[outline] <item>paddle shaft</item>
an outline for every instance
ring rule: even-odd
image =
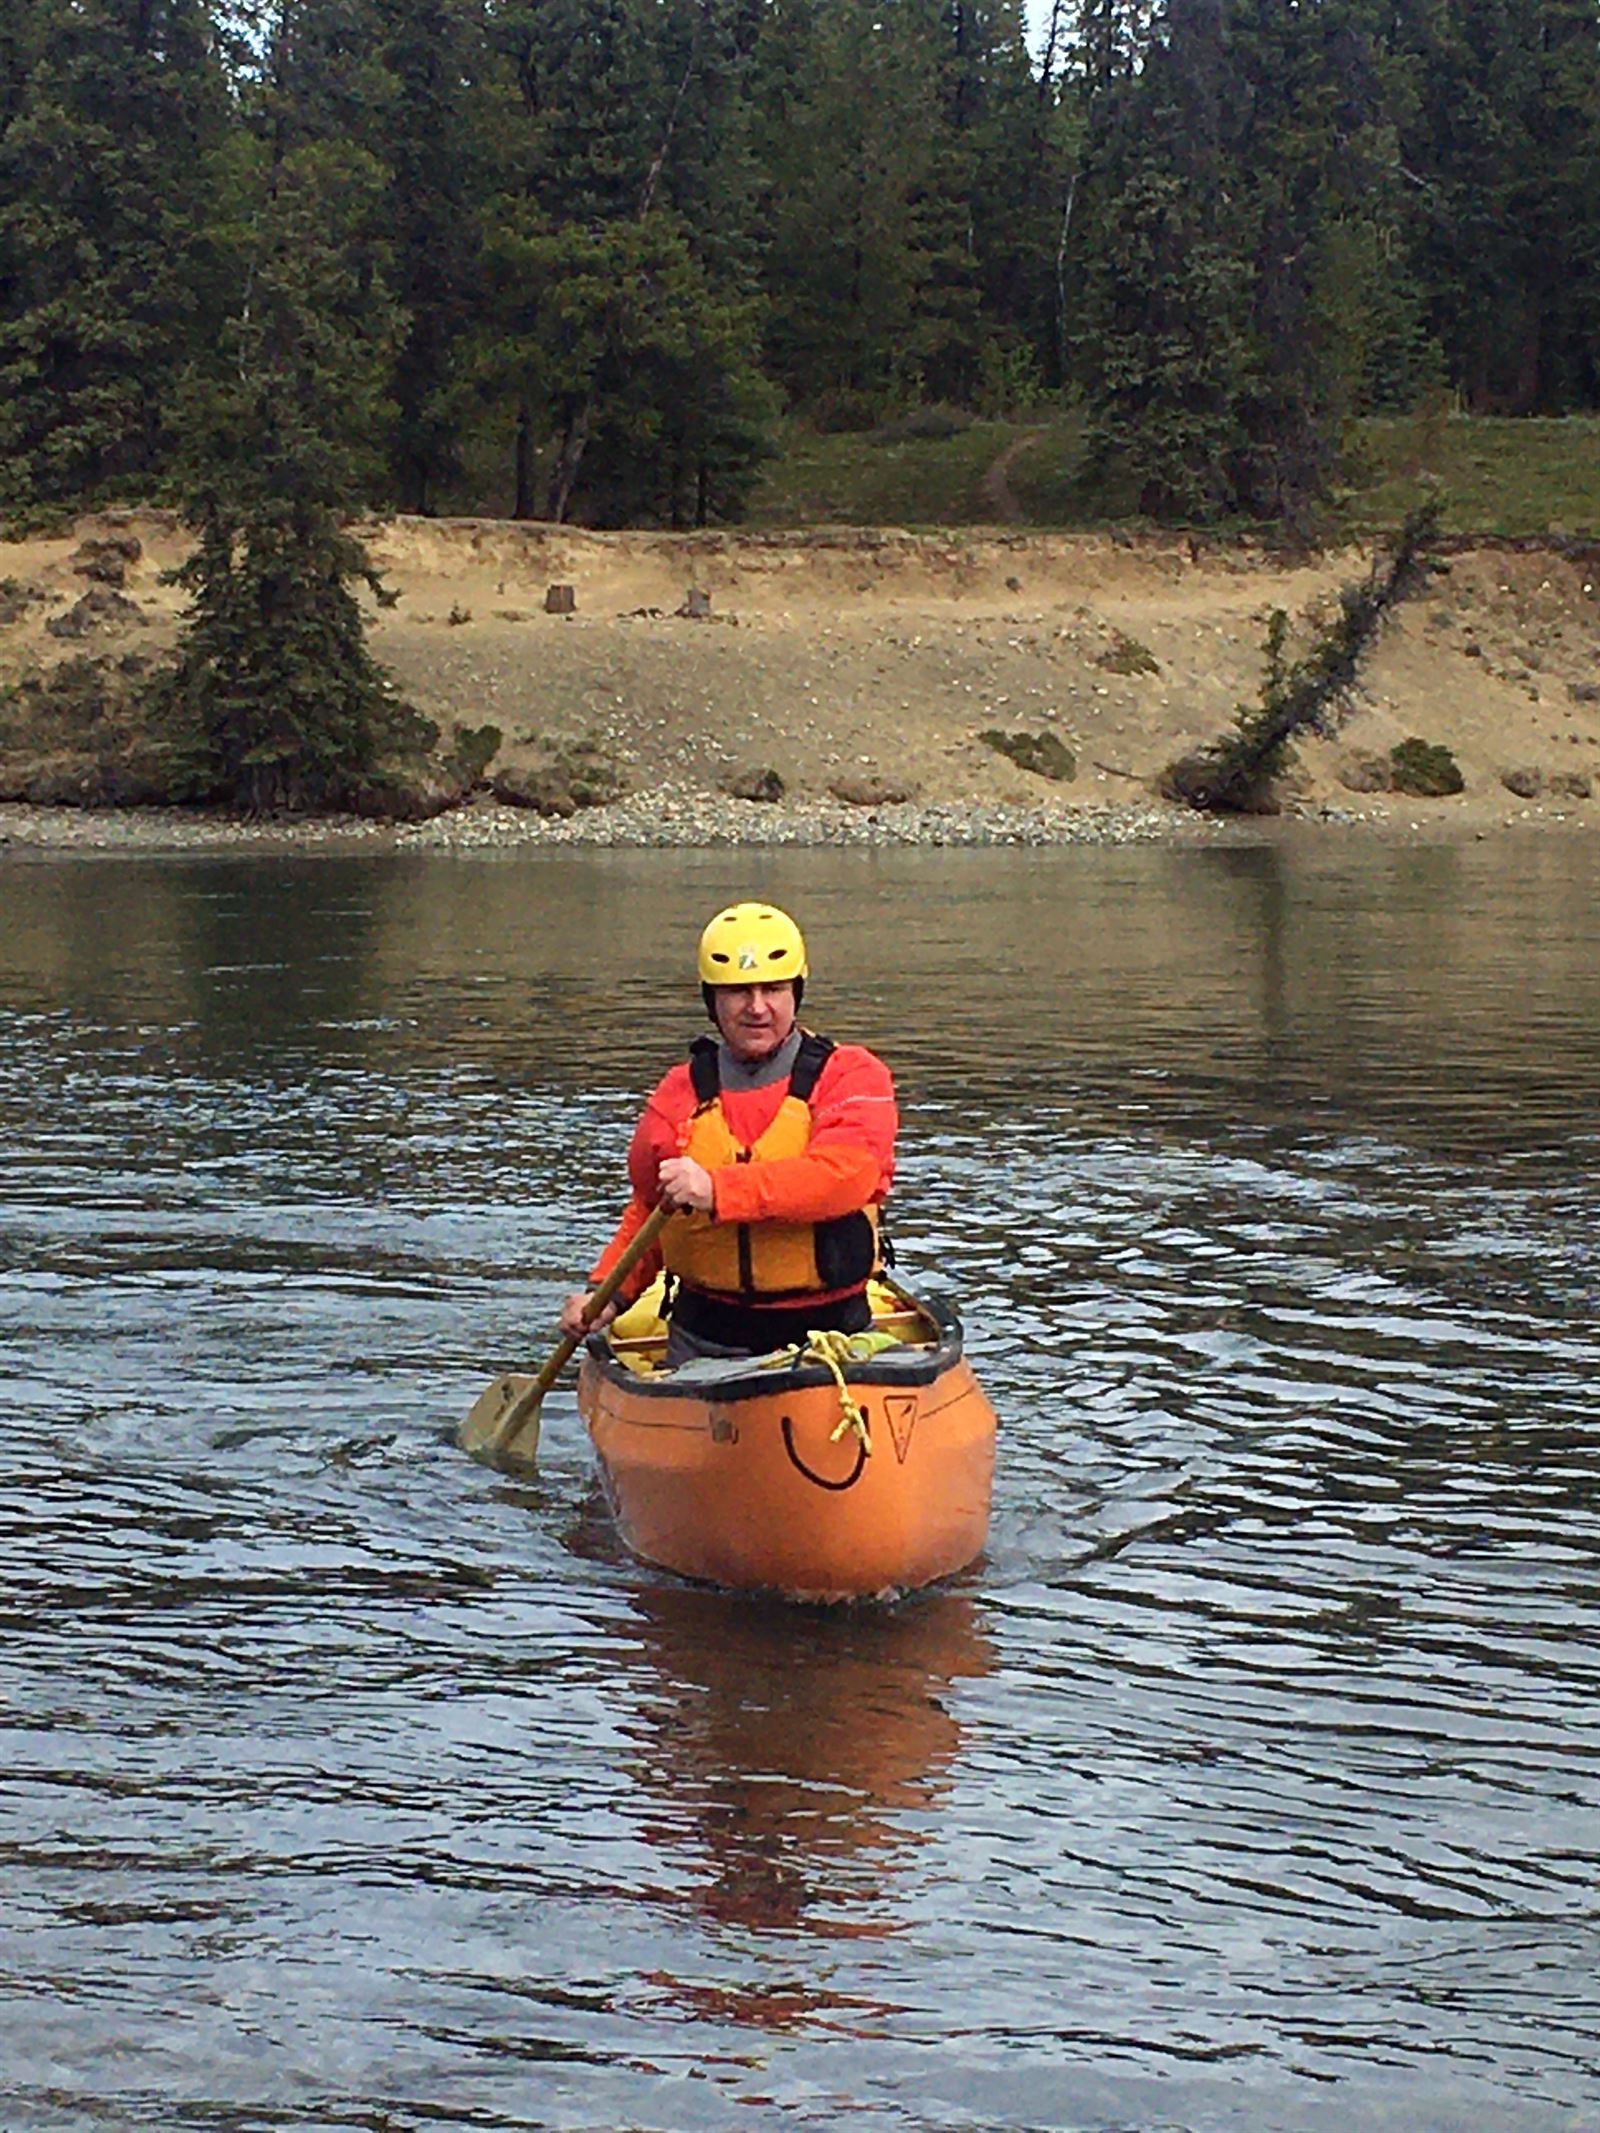
[[[525,1423],[530,1413],[536,1411],[605,1306],[610,1302],[630,1272],[655,1242],[672,1211],[663,1202],[654,1209],[624,1249],[617,1262],[590,1295],[580,1331],[564,1335],[529,1386],[508,1409],[488,1446],[492,1453],[503,1447]]]

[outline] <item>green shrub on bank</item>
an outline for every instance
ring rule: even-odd
[[[1022,769],[1051,781],[1070,782],[1076,775],[1076,758],[1074,752],[1054,733],[1047,731],[1033,733],[986,729],[977,736],[986,745]]]
[[[1445,744],[1431,743],[1417,737],[1409,737],[1390,750],[1391,787],[1396,792],[1419,797],[1443,797],[1461,793],[1465,788],[1465,781],[1453,752]]]
[[[468,790],[482,782],[503,741],[502,730],[492,722],[473,727],[459,722],[454,725],[447,766]]]
[[[1107,649],[1094,657],[1094,664],[1103,670],[1125,677],[1152,676],[1161,673],[1160,664],[1151,651],[1139,641],[1119,630],[1113,632],[1113,641]]]

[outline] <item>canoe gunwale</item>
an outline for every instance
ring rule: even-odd
[[[758,1358],[748,1374],[697,1382],[674,1371],[645,1375],[629,1370],[613,1353],[603,1331],[588,1336],[584,1353],[608,1382],[632,1396],[653,1400],[691,1401],[719,1407],[748,1400],[771,1398],[835,1384],[831,1371],[818,1362],[784,1368],[762,1367]],[[882,1356],[845,1364],[844,1376],[852,1386],[921,1388],[935,1383],[963,1359],[963,1328],[952,1307],[941,1299],[918,1296],[915,1307],[934,1325],[938,1338],[927,1347],[909,1343]]]

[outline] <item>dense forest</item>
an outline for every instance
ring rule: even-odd
[[[264,496],[325,511],[494,512],[605,524],[689,525],[736,517],[783,419],[847,430],[930,407],[1003,414],[1070,395],[1088,422],[1090,480],[1121,507],[1167,520],[1296,519],[1326,489],[1352,416],[1437,402],[1478,411],[1552,414],[1600,406],[1600,4],[1595,0],[1056,0],[1029,24],[1007,0],[0,0],[0,510],[25,517],[133,497],[244,509]]]

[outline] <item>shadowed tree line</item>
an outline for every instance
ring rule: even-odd
[[[1029,53],[1015,0],[73,0],[9,0],[0,23],[0,508],[18,511],[179,494],[255,449],[261,422],[316,423],[363,506],[684,525],[736,516],[784,410],[823,427],[865,427],[929,401],[998,414],[1066,392],[1084,399],[1098,499],[1164,519],[1289,518],[1309,510],[1332,477],[1350,416],[1454,393],[1475,410],[1552,413],[1595,406],[1600,390],[1600,0],[1056,0]]]

